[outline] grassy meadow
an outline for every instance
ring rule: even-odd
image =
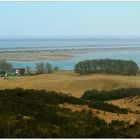
[[[35,89],[39,90],[43,89],[49,91],[63,92],[64,93],[70,94],[76,97],[80,97],[84,92],[84,91],[92,89],[103,90],[108,90],[121,88],[125,88],[140,87],[140,75],[132,76],[113,75],[101,74],[80,75],[75,73],[74,71],[61,71],[51,74],[44,74],[31,76],[27,76],[9,77],[8,79],[4,79],[2,76],[0,79],[0,89],[6,89],[8,88],[13,89],[17,87],[19,87],[25,89]]]

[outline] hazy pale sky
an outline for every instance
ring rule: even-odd
[[[129,36],[136,37],[140,37],[140,2],[0,2],[0,38],[35,38],[68,37],[111,37],[122,36],[126,37]]]

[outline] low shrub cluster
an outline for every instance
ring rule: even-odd
[[[129,88],[125,89],[125,88],[123,89],[119,89],[106,91],[104,90],[100,91],[96,90],[92,90],[84,91],[86,92],[82,95],[81,99],[92,100],[97,100],[104,101],[116,99],[126,98],[130,98],[136,96],[140,96],[140,89],[138,88]]]
[[[123,114],[127,114],[128,112],[128,110],[127,109],[119,108],[119,107],[112,104],[110,104],[100,101],[93,101],[89,103],[89,107],[94,108],[105,111],[115,113]]]
[[[0,137],[3,138],[58,138],[94,138],[101,137],[108,138],[125,137],[130,135],[125,130],[127,129],[131,134],[131,127],[129,130],[129,126],[126,128],[126,123],[121,121],[117,121],[114,123],[108,124],[103,120],[102,120],[97,117],[93,116],[92,111],[73,112],[69,109],[59,107],[58,104],[62,103],[79,104],[79,105],[86,104],[92,107],[98,108],[102,110],[108,110],[104,107],[106,103],[98,102],[90,102],[85,99],[80,99],[60,93],[53,92],[47,92],[43,90],[38,91],[34,90],[12,89],[8,89],[6,90],[0,90]],[[123,113],[122,110],[118,110],[115,106],[113,110],[116,110]],[[139,133],[136,135],[132,135],[132,137],[138,137]],[[139,124],[137,124],[137,126],[133,126],[138,129]],[[110,108],[109,104],[107,108]]]

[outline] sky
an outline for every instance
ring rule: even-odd
[[[0,2],[0,38],[49,38],[86,37],[140,37],[140,2]]]

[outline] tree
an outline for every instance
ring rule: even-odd
[[[53,73],[54,70],[52,65],[48,62],[44,63],[45,62],[38,62],[40,63],[36,63],[36,67],[38,74],[48,73],[49,74]]]
[[[31,68],[28,66],[26,66],[27,74],[31,75]]]
[[[58,65],[57,67],[56,65],[54,68],[55,71],[58,71],[59,69]]]
[[[4,60],[2,60],[0,61],[0,65],[1,73],[5,74],[3,73],[8,72],[12,70],[13,68],[12,64]]]
[[[45,66],[44,62],[38,62],[40,63],[36,63],[36,67],[37,71],[39,74],[43,74],[45,71]]]
[[[48,61],[45,66],[45,72],[49,74],[53,73],[53,67]]]

